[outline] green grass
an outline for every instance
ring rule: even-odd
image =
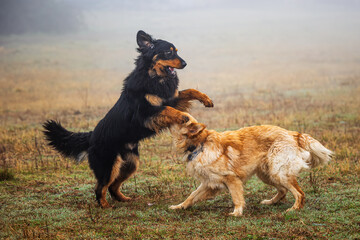
[[[306,194],[306,204],[303,210],[295,212],[285,213],[285,210],[293,204],[294,198],[289,193],[287,200],[274,206],[259,205],[260,201],[275,194],[275,190],[253,177],[246,186],[246,207],[244,216],[237,218],[226,215],[232,210],[232,202],[229,194],[225,192],[212,200],[198,204],[187,210],[174,211],[167,209],[169,205],[183,201],[196,186],[196,182],[185,175],[183,166],[173,162],[165,162],[158,168],[152,166],[141,166],[141,170],[123,186],[123,192],[136,200],[128,203],[110,202],[115,208],[102,210],[95,204],[93,190],[95,182],[86,164],[76,165],[69,169],[64,169],[26,172],[17,174],[14,180],[0,182],[1,227],[0,238],[73,238],[123,238],[146,239],[162,238],[167,239],[175,238],[182,239],[188,238],[195,239],[205,238],[220,239],[243,238],[248,239],[287,238],[300,239],[304,238],[331,239],[355,239],[360,237],[359,229],[360,223],[360,181],[358,176],[340,174],[330,177],[323,171],[312,172],[316,180],[311,182],[309,173],[302,174],[299,181]],[[156,160],[151,163],[157,165]]]

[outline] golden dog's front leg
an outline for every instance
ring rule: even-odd
[[[228,215],[235,216],[240,216],[243,214],[243,210],[245,206],[245,202],[243,192],[243,184],[241,180],[237,177],[234,177],[232,176],[227,178],[227,182],[225,183],[229,190],[232,197],[233,202],[235,207],[234,206],[234,211]]]
[[[193,205],[197,202],[208,199],[213,197],[217,194],[219,190],[210,188],[205,184],[204,183],[200,183],[202,184],[193,192],[191,194],[183,203],[177,205],[173,205],[168,208],[175,210],[176,209],[185,209]]]
[[[195,191],[191,193],[189,197],[182,203],[177,205],[173,205],[168,208],[175,210],[176,209],[185,209],[191,206],[195,203],[195,199],[199,199],[199,197],[203,195],[206,191],[207,187],[206,185],[202,183]]]

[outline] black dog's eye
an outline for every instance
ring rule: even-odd
[[[173,52],[171,51],[167,51],[166,53],[165,51],[165,56],[168,57],[172,56]]]

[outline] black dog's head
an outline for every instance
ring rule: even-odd
[[[149,74],[151,77],[158,76],[164,77],[165,76],[176,77],[176,72],[173,68],[182,69],[186,66],[186,62],[182,58],[178,56],[176,47],[172,43],[159,39],[154,39],[148,34],[140,30],[137,34],[137,43],[139,47],[138,50],[147,61],[151,61],[151,66],[149,70]]]

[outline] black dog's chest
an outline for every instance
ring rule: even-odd
[[[150,83],[148,86],[148,93],[151,94],[155,95],[163,99],[170,99],[174,97],[174,95],[178,88],[178,83],[179,81],[177,77],[172,78],[168,77],[160,78],[156,77],[156,78],[151,79]]]

